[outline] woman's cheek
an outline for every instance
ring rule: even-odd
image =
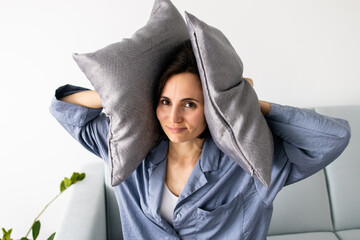
[[[164,108],[163,110],[161,106],[158,106],[156,110],[157,117],[160,122],[163,122],[161,121],[165,120],[166,112],[165,114]]]

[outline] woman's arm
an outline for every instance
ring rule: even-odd
[[[268,102],[264,102],[266,101],[259,100],[260,106],[261,111],[264,116],[267,116],[270,112],[271,108],[271,104]]]
[[[88,89],[71,85],[66,85],[57,89],[56,91],[50,107],[50,112],[63,127],[79,142],[88,150],[107,161],[108,153],[107,139],[109,120],[107,116],[102,111],[101,102],[97,93]]]
[[[319,114],[312,110],[279,105],[272,103],[270,112],[266,117],[269,127],[273,133],[282,139],[282,145],[285,151],[288,160],[293,164],[287,180],[286,185],[303,179],[315,173],[328,165],[340,155],[348,144],[351,135],[349,123],[345,120],[341,119],[333,118]]]
[[[345,120],[341,119],[327,117],[308,109],[302,109],[288,106],[284,106],[259,100],[261,111],[265,117],[270,128],[273,133],[282,139],[282,144],[286,153],[288,160],[293,164],[287,180],[286,185],[298,181],[311,175],[323,168],[334,160],[340,155],[347,145],[351,135],[349,123]],[[249,78],[243,78],[246,80],[253,86],[253,80]]]
[[[86,90],[88,91],[83,91],[71,94],[67,96],[61,98],[58,100],[73,104],[88,108],[96,109],[98,108],[102,108],[102,105],[100,97],[96,91],[92,90]]]

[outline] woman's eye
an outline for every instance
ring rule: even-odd
[[[196,106],[196,104],[192,102],[187,102],[186,104],[185,102],[185,107],[191,108],[195,108]]]
[[[169,101],[167,100],[161,100],[161,104],[164,105],[169,105]]]

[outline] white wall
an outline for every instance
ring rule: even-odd
[[[0,129],[1,137],[0,166],[0,227],[14,228],[14,238],[24,235],[35,217],[46,203],[57,193],[60,180],[78,170],[83,163],[100,160],[90,154],[73,140],[57,123],[49,113],[48,108],[55,89],[59,86],[68,83],[88,87],[92,87],[72,59],[71,54],[75,52],[90,52],[127,37],[146,23],[154,1],[144,0],[32,0],[0,0],[0,100],[1,106]],[[209,24],[221,29],[236,48],[244,63],[245,69],[245,76],[253,78],[259,98],[279,103],[304,107],[334,105],[351,105],[360,104],[360,44],[360,0],[306,0],[302,1],[288,0],[259,1],[249,0],[172,0],[180,11],[186,10]],[[67,202],[66,193],[41,217],[42,227],[41,239],[47,238],[56,228]]]

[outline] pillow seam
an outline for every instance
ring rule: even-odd
[[[203,58],[200,52],[199,46],[196,33],[197,32],[193,31],[193,35],[196,42],[198,55],[199,55],[200,62],[204,75],[205,79],[206,89],[209,94],[207,79],[205,68],[203,62]],[[254,172],[258,172],[248,159],[250,159],[249,158],[245,152],[239,144],[235,141],[238,148],[243,155],[248,166],[251,176],[255,175],[254,174]],[[229,131],[232,138],[233,139],[235,139],[232,129],[229,125],[229,124],[218,110],[217,107],[214,107],[224,123],[226,123],[227,129]],[[215,106],[213,99],[210,96],[210,94],[207,95],[209,95],[209,99],[212,105]],[[264,180],[260,177],[261,181],[265,181]],[[261,175],[259,174],[255,174],[258,176],[260,176]]]

